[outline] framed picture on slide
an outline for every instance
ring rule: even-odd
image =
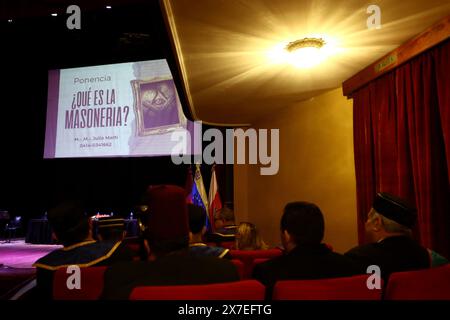
[[[134,99],[134,108],[136,123],[136,132],[138,136],[145,136],[170,132],[182,128],[186,126],[184,118],[181,116],[182,108],[177,93],[175,85],[172,78],[157,78],[150,80],[132,80],[131,83],[133,89]]]

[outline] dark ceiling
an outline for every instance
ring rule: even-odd
[[[65,14],[66,10],[69,5],[78,5],[82,11],[90,11],[104,9],[108,4],[113,9],[119,6],[125,6],[144,4],[148,4],[152,0],[80,0],[76,1],[70,0],[41,0],[37,1],[29,0],[2,0],[0,3],[0,20],[18,19],[41,16],[48,16],[52,13],[57,13],[61,15]]]
[[[0,181],[0,208],[5,208],[15,213],[32,215],[49,207],[61,198],[78,195],[86,201],[93,210],[112,208],[125,211],[134,204],[149,184],[168,183],[184,185],[186,168],[173,165],[169,158],[62,159],[42,160],[44,142],[47,96],[47,77],[49,69],[85,66],[156,59],[167,59],[177,86],[180,82],[165,24],[157,0],[141,1],[88,1],[86,6],[79,2],[81,9],[81,30],[69,30],[65,25],[68,16],[65,12],[68,1],[46,1],[38,3],[34,1],[13,1],[1,3],[0,35],[2,54],[0,59],[2,82],[0,112]],[[55,9],[59,13],[57,17],[49,16]],[[105,5],[111,5],[113,9],[107,10]],[[180,94],[183,106],[184,97]],[[14,20],[9,23],[5,18]]]

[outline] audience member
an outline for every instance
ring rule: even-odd
[[[275,258],[263,263],[256,265],[253,274],[254,278],[258,280],[268,287],[268,295],[277,280],[309,279],[334,278],[361,274],[366,271],[361,265],[342,255],[332,252],[326,245],[321,243],[324,235],[324,219],[321,211],[315,204],[304,202],[294,202],[286,205],[281,220],[280,229],[282,242],[286,253],[282,256]]]
[[[236,235],[235,248],[238,250],[264,250],[269,247],[265,244],[260,235],[259,232],[254,224],[247,222],[241,222],[238,227]]]
[[[380,267],[383,279],[388,279],[389,275],[393,272],[412,270],[430,267],[430,258],[427,249],[422,247],[412,239],[412,228],[416,222],[417,217],[415,208],[414,208],[401,199],[388,193],[378,193],[375,198],[372,208],[368,214],[368,218],[365,225],[366,236],[369,244],[356,247],[347,252],[346,256],[363,263],[367,266],[372,265],[377,265]]]
[[[219,212],[215,219],[215,232],[208,234],[207,238],[209,242],[214,242],[219,243],[224,242],[235,241],[235,235],[237,231],[237,227],[235,224],[235,220],[234,211],[230,208],[228,206],[224,206]]]
[[[128,248],[119,241],[103,241],[99,242],[93,239],[92,232],[92,220],[85,214],[84,209],[79,202],[65,202],[49,211],[48,218],[56,239],[65,248],[53,251],[36,261],[34,265],[37,269],[37,276],[36,297],[41,298],[48,299],[52,298],[53,274],[57,269],[70,265],[77,265],[80,267],[87,267],[97,265],[108,265],[116,261],[128,261],[132,259],[132,254]]]
[[[212,256],[222,258],[226,258],[230,259],[229,249],[227,249],[220,247],[215,247],[209,246],[203,242],[203,237],[206,232],[206,226],[205,226],[207,217],[205,211],[202,207],[191,204],[188,204],[189,224],[189,245],[191,254],[198,256]]]
[[[236,281],[240,279],[235,267],[229,260],[212,257],[205,257],[193,256],[189,251],[189,230],[187,206],[185,202],[185,192],[181,187],[163,185],[151,187],[147,190],[149,205],[152,209],[149,215],[145,235],[149,256],[148,261],[119,263],[107,269],[105,276],[105,285],[103,297],[107,299],[127,299],[133,288],[140,286],[161,285],[183,285],[217,283]]]

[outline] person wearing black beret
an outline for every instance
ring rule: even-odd
[[[382,277],[387,280],[391,273],[396,272],[421,269],[430,267],[430,261],[427,249],[419,245],[412,237],[412,230],[417,220],[417,213],[415,208],[402,199],[388,193],[377,193],[365,225],[366,237],[369,243],[354,248],[347,252],[346,256],[363,263],[367,266],[372,265],[376,265],[380,267]]]

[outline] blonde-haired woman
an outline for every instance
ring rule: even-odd
[[[237,250],[264,250],[269,248],[264,242],[259,234],[259,233],[254,224],[247,222],[241,222],[237,229],[236,235],[235,246]]]

